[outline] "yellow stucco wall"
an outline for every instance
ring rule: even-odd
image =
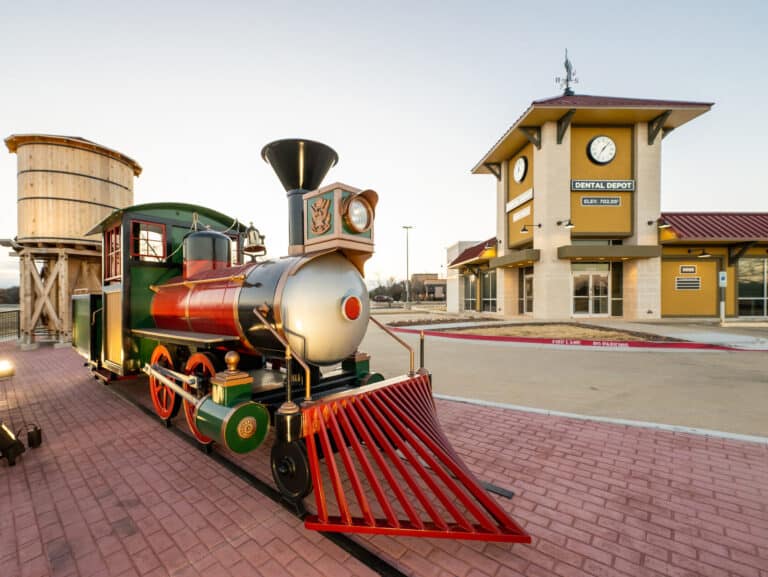
[[[571,218],[576,227],[571,232],[574,237],[585,235],[595,235],[614,236],[618,237],[632,235],[632,225],[631,218],[632,212],[633,192],[613,192],[609,193],[593,192],[571,192]],[[620,197],[620,206],[582,206],[582,197]]]
[[[508,242],[508,247],[517,247],[527,243],[531,243],[533,238],[534,217],[533,200],[531,200],[516,208],[507,214]],[[513,221],[514,215],[519,214],[524,214],[530,210],[530,214],[521,218],[517,221]],[[520,232],[523,225],[526,225],[529,233],[525,234]]]
[[[507,202],[511,200],[520,194],[533,187],[533,172],[534,168],[533,149],[533,144],[529,144],[523,148],[509,160],[509,177],[508,179]],[[520,156],[525,156],[527,160],[527,171],[523,180],[519,183],[515,182],[513,176],[513,172],[515,163]]]
[[[713,281],[715,293],[711,298],[716,309],[714,313],[705,313],[714,316],[719,315],[719,289],[717,285],[717,273],[721,270],[725,270],[727,275],[727,284],[725,292],[726,316],[735,316],[737,312],[737,278],[735,266],[727,266],[728,258],[728,248],[723,246],[663,246],[662,253],[663,262],[662,269],[662,314],[670,316],[696,315],[688,312],[685,306],[680,310],[676,310],[676,302],[674,298],[667,298],[665,279],[665,264],[670,263],[680,264],[685,262],[696,265],[703,264],[710,264],[714,271]],[[745,256],[766,256],[765,247],[752,249]],[[704,249],[713,256],[708,259],[699,259],[694,256]],[[660,237],[664,237],[665,229],[660,231]],[[702,289],[704,284],[704,279],[702,275]],[[674,278],[671,282],[674,289]],[[694,253],[688,253],[689,248]],[[678,258],[684,260],[669,260]]]
[[[571,180],[630,180],[634,178],[633,169],[633,128],[629,126],[610,127],[598,126],[572,126],[571,131]],[[572,230],[573,237],[594,235],[613,236],[628,236],[632,234],[632,219],[633,193],[608,191],[594,192],[577,191],[571,193],[571,217],[576,227]],[[597,165],[589,159],[587,150],[589,142],[595,137],[601,135],[609,136],[616,143],[616,157],[606,165]],[[620,206],[582,206],[582,197],[616,197],[620,198]]]
[[[678,260],[662,261],[662,316],[718,316],[717,262],[711,259],[694,259]],[[699,277],[701,281],[701,290],[675,290],[676,277]],[[681,273],[681,267],[695,267],[695,273]]]
[[[632,142],[633,128],[629,126],[611,127],[571,126],[571,179],[580,180],[625,180],[633,178],[633,153]],[[590,160],[587,153],[588,143],[597,135],[607,135],[616,143],[616,154],[614,159],[606,165],[598,165]]]

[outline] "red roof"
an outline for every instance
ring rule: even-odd
[[[601,124],[606,122],[606,118],[615,116],[614,111],[620,114],[616,122],[633,124],[639,122],[650,122],[664,113],[663,128],[675,129],[708,111],[714,103],[702,102],[652,99],[575,94],[558,96],[535,100],[472,169],[475,174],[492,173],[487,164],[499,163],[507,159],[528,142],[526,136],[518,129],[524,126],[542,127],[546,122],[560,121],[568,110],[575,111],[571,121],[577,124]]]
[[[455,258],[448,266],[451,267],[461,263],[471,261],[480,257],[485,250],[496,246],[497,242],[496,236],[485,241],[481,242],[466,249]]]
[[[666,212],[661,214],[661,218],[669,225],[680,240],[736,240],[740,241],[755,240],[768,240],[768,213],[709,212],[705,213],[698,212],[694,213]]]
[[[620,108],[624,107],[631,108],[668,108],[691,107],[711,107],[714,103],[650,99],[618,97],[586,95],[563,95],[534,101],[532,105],[539,106],[570,107],[597,107]]]

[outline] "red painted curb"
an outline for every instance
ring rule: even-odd
[[[635,341],[622,341],[579,339],[563,339],[496,336],[469,334],[457,332],[450,332],[423,330],[400,327],[390,327],[393,331],[406,333],[417,334],[423,332],[425,336],[459,339],[527,343],[551,345],[582,346],[597,348],[621,349],[628,348],[673,349],[713,350],[728,351],[747,351],[752,350],[705,343],[683,342]]]

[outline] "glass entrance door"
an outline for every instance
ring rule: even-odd
[[[598,316],[606,316],[610,314],[609,299],[610,294],[609,285],[609,273],[600,271],[602,272],[579,272],[573,274],[573,315]]]
[[[533,313],[533,274],[526,274],[524,278],[524,286],[523,284],[524,292],[523,296],[524,300],[524,313]]]

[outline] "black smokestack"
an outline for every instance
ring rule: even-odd
[[[323,143],[302,139],[284,139],[269,143],[261,150],[261,156],[273,169],[287,192],[289,207],[289,253],[298,252],[294,247],[303,247],[303,209],[302,196],[307,192],[318,188],[329,169],[337,163],[338,155],[333,149]]]

